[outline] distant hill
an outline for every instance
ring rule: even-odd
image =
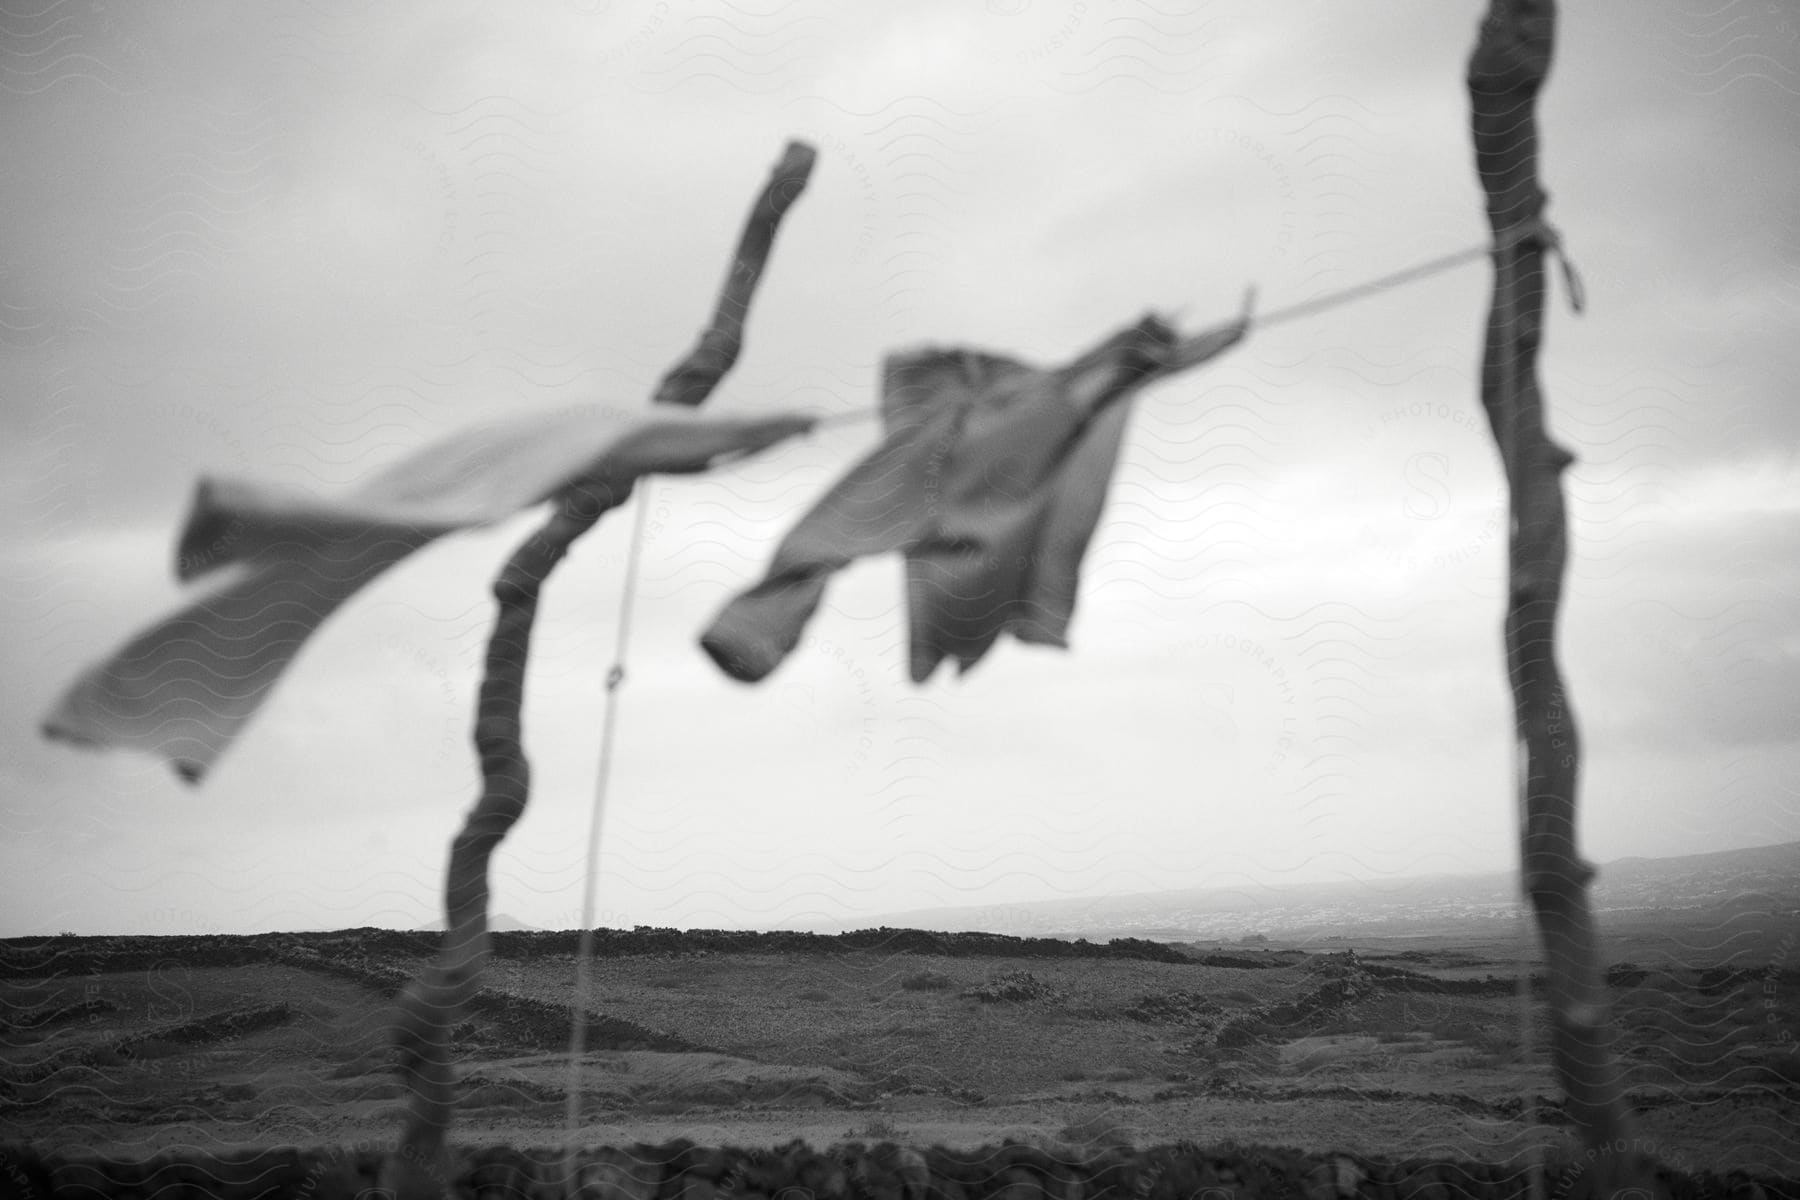
[[[1373,881],[1189,889],[1097,898],[1059,899],[1017,904],[921,909],[811,926],[821,932],[880,926],[956,931],[979,930],[1023,936],[1135,937],[1169,941],[1213,941],[1262,934],[1283,939],[1496,930],[1517,919],[1521,904],[1514,873],[1463,876],[1444,875]],[[1748,907],[1800,915],[1800,841],[1777,845],[1667,858],[1625,858],[1604,865],[1589,896],[1597,913],[1694,912]]]

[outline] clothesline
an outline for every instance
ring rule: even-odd
[[[1374,295],[1424,280],[1487,257],[1495,252],[1495,244],[1484,242],[1316,297],[1249,318],[1250,329],[1264,328],[1298,320],[1353,303]],[[1554,233],[1546,227],[1534,226],[1521,233],[1539,235],[1561,260],[1572,307],[1579,312],[1583,306],[1583,291],[1580,280]],[[878,408],[870,405],[818,418],[816,427],[831,427],[877,416]]]
[[[1251,325],[1265,327],[1289,322],[1353,303],[1368,296],[1431,277],[1488,256],[1491,251],[1490,245],[1484,242],[1401,270],[1254,317]]]

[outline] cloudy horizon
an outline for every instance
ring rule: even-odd
[[[582,0],[499,14],[480,5],[52,6],[1,16],[8,218],[0,319],[6,570],[4,935],[422,926],[437,915],[445,853],[480,783],[468,736],[497,567],[535,518],[446,539],[393,570],[328,622],[203,787],[185,788],[160,761],[46,743],[38,724],[73,676],[179,601],[172,546],[201,474],[341,491],[430,439],[501,413],[585,403],[641,404],[705,322],[748,204],[790,138],[814,144],[820,160],[775,243],[738,366],[707,407],[721,414],[867,409],[885,353],[919,344],[962,345],[1054,364],[1151,310],[1192,331],[1230,319],[1248,285],[1270,311],[1484,240],[1462,77],[1483,3],[1412,0],[1359,14],[1319,0],[933,2],[890,9],[777,1],[713,8],[677,0]],[[707,476],[654,481],[599,871],[599,924],[786,928],[944,905],[1509,869],[1516,860],[1511,718],[1498,631],[1505,590],[1504,483],[1474,388],[1490,271],[1483,263],[1272,329],[1137,398],[1065,652],[1004,641],[968,675],[907,683],[900,564],[890,556],[843,571],[790,661],[755,688],[726,680],[695,643],[724,600],[759,577],[782,531],[874,442],[872,422],[838,424]],[[1554,281],[1541,368],[1552,434],[1576,453],[1561,656],[1584,740],[1580,845],[1598,863],[1800,840],[1800,414],[1790,396],[1800,357],[1800,149],[1792,139],[1800,23],[1745,2],[1699,16],[1668,0],[1567,5],[1540,116],[1549,210],[1587,284],[1581,317]],[[495,860],[493,910],[538,927],[575,926],[630,514],[618,510],[581,541],[545,589],[524,710],[534,798]]]

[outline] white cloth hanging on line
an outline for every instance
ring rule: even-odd
[[[202,777],[249,721],[307,639],[349,597],[406,556],[444,534],[500,521],[580,484],[603,509],[624,502],[640,475],[703,472],[724,458],[753,453],[811,428],[815,418],[797,414],[739,418],[588,408],[522,416],[463,431],[421,448],[343,497],[323,498],[246,481],[202,480],[178,544],[177,575],[184,581],[221,571],[227,576],[213,589],[139,633],[71,685],[42,725],[46,736],[84,745],[135,748],[163,757],[190,783]]]

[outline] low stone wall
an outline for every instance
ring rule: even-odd
[[[1013,1143],[967,1151],[849,1142],[818,1151],[799,1141],[768,1149],[712,1148],[679,1142],[580,1151],[572,1174],[562,1151],[501,1146],[459,1150],[443,1195],[484,1200],[543,1200],[579,1196],[587,1200],[1262,1200],[1279,1197],[1297,1200],[1529,1200],[1531,1183],[1523,1167],[1448,1160],[1382,1162],[1347,1153],[1316,1155],[1265,1147],[1171,1145],[1141,1150],[1116,1148],[1086,1153]],[[154,1197],[158,1200],[351,1200],[372,1195],[384,1150],[377,1145],[355,1147],[174,1153],[136,1160],[0,1146],[0,1196],[7,1200]],[[1664,1172],[1654,1200],[1800,1200],[1800,1182]],[[1545,1165],[1543,1200],[1593,1200],[1592,1174],[1580,1160]]]

